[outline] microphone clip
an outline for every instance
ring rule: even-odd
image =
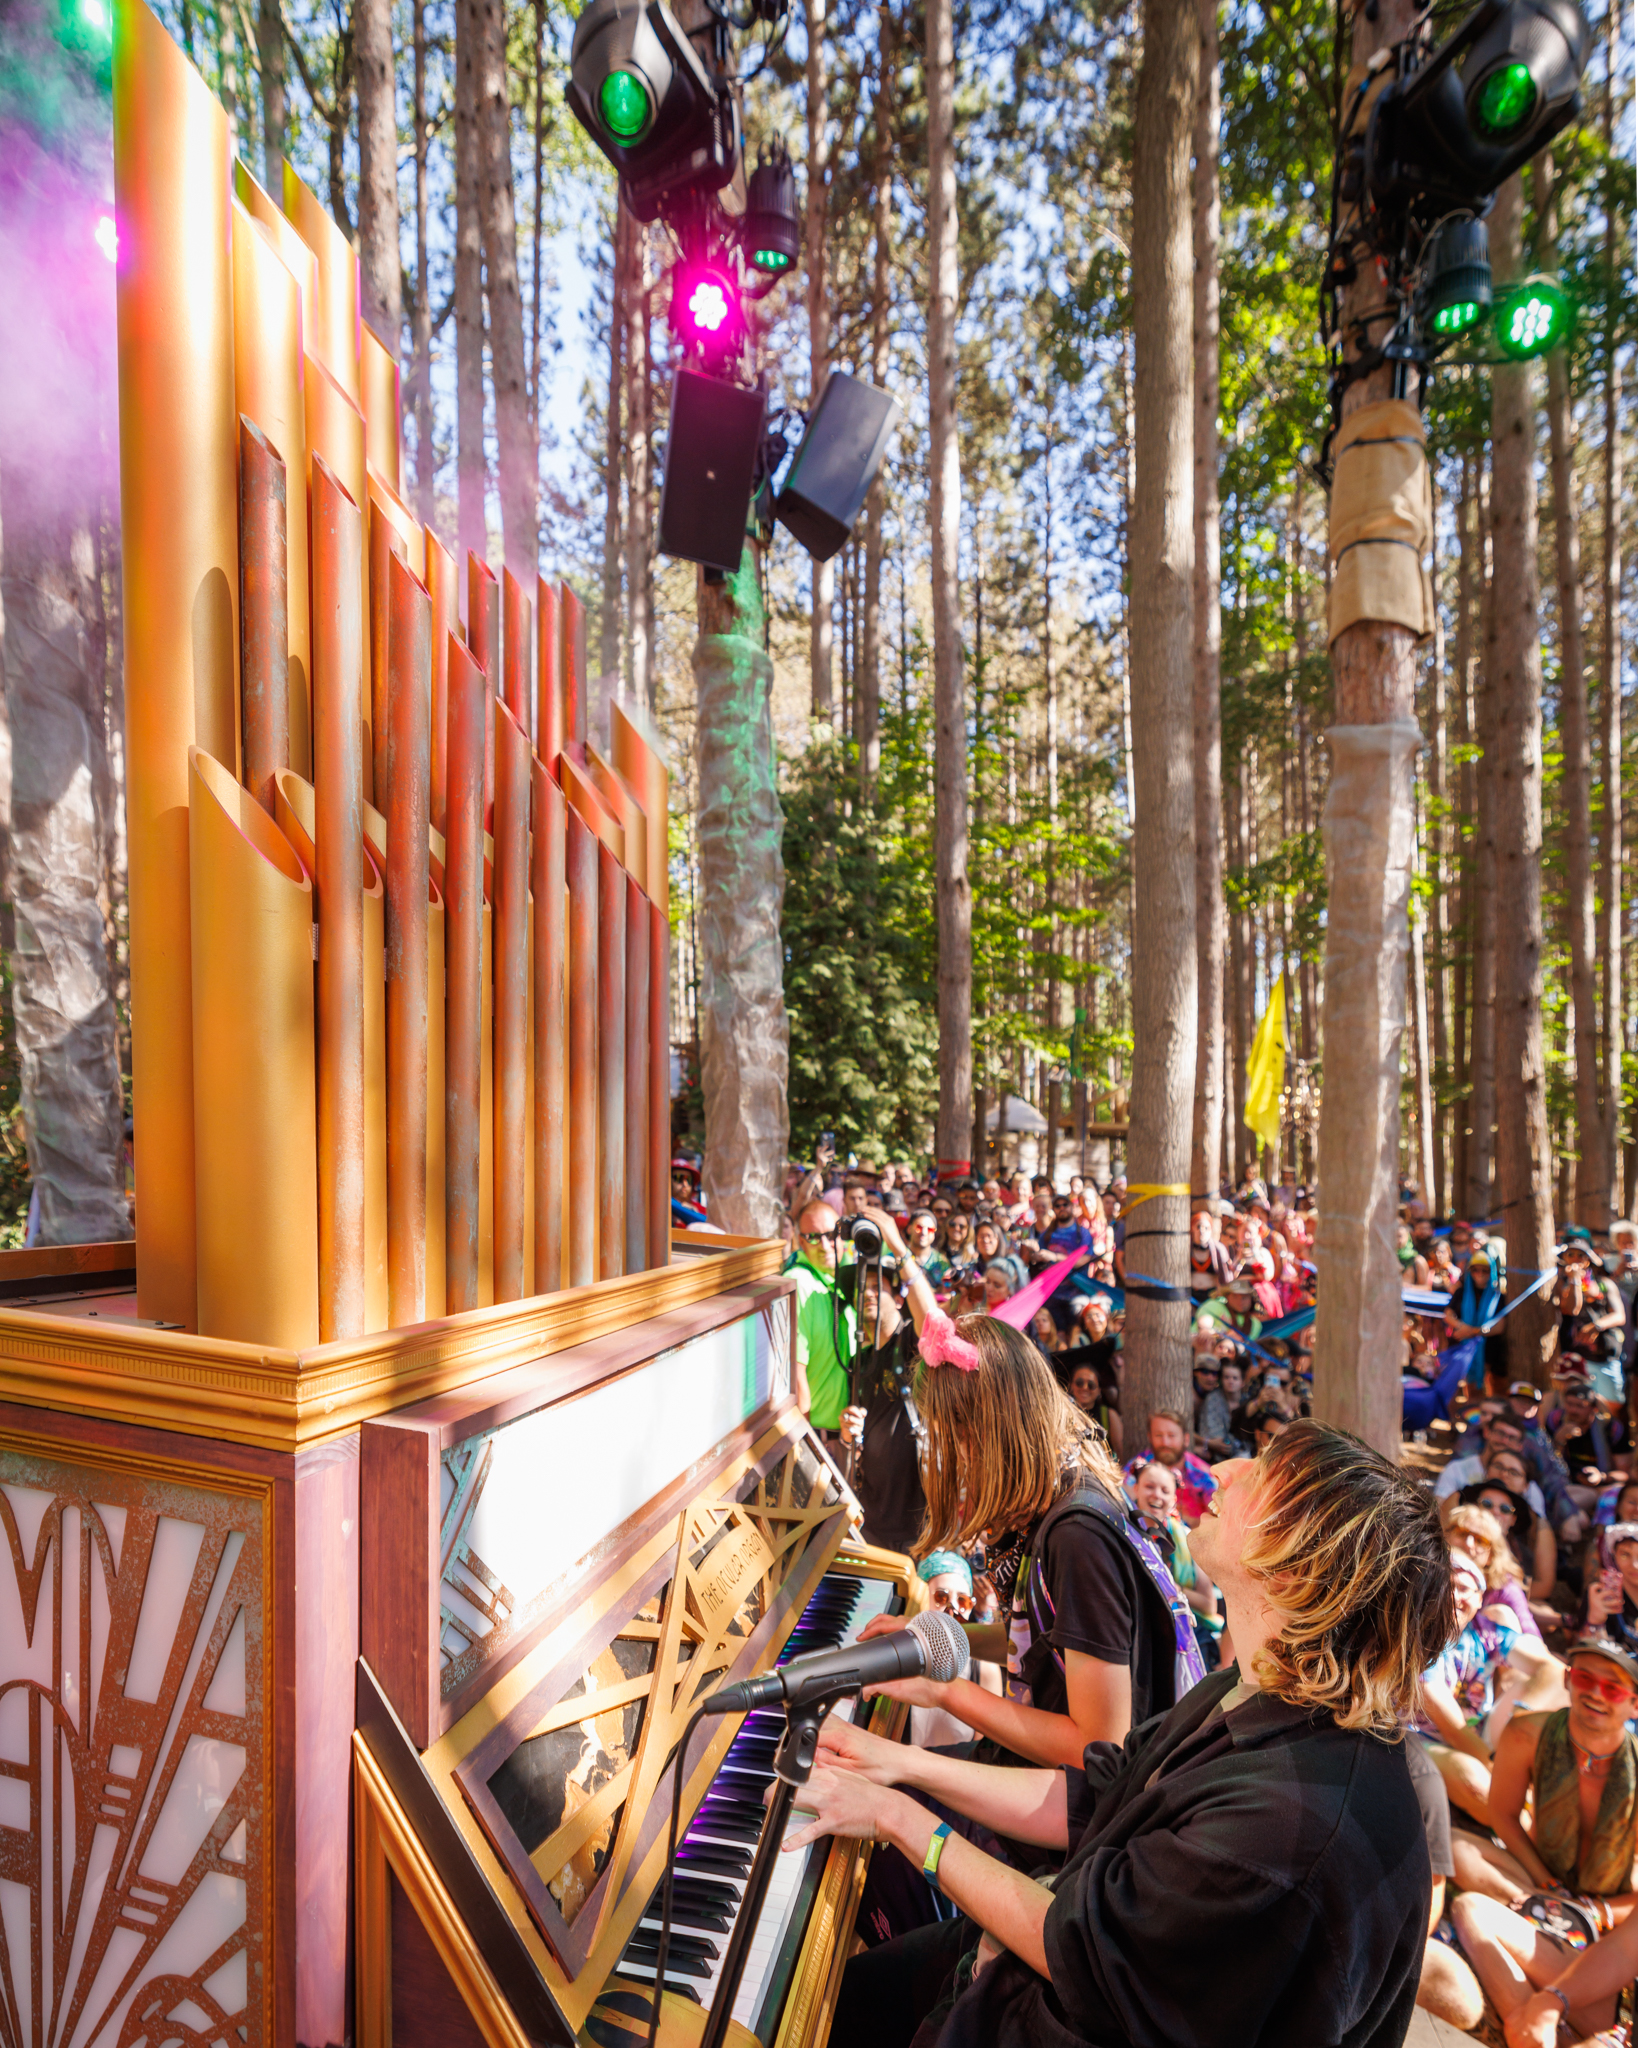
[[[836,1702],[857,1695],[860,1689],[856,1679],[850,1682],[846,1676],[831,1676],[824,1679],[815,1679],[786,1704],[786,1725],[773,1765],[777,1777],[791,1786],[807,1784],[815,1762],[820,1729]]]

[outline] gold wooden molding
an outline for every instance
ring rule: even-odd
[[[533,2042],[518,2023],[500,1987],[358,1731],[353,1732],[355,1845],[356,2039],[359,2048],[392,2048],[391,1875],[396,1877],[488,2048],[534,2048]]]
[[[92,1319],[0,1304],[0,1400],[288,1452],[350,1431],[377,1417],[777,1274],[783,1247],[772,1240],[745,1242],[710,1258],[690,1258],[617,1279],[294,1353],[108,1319]]]

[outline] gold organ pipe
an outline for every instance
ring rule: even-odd
[[[219,103],[142,0],[116,0],[113,67],[114,190],[122,244],[117,273],[133,1082],[141,1129],[136,1151],[138,1305],[141,1316],[196,1327],[197,1267],[189,891],[189,745],[231,764],[237,760],[237,508],[227,121]]]
[[[401,489],[400,410],[400,370],[394,351],[367,323],[361,323],[359,365],[361,404],[367,426],[368,459],[395,494]]]
[[[431,750],[431,821],[437,831],[444,831],[447,791],[448,705],[447,701],[448,649],[450,634],[459,635],[458,571],[455,559],[428,527],[425,531],[427,585],[432,603]]]
[[[319,1334],[311,881],[295,851],[264,808],[211,756],[189,748],[192,995],[194,1010],[199,1327],[204,1335],[297,1351],[314,1345]]]
[[[364,420],[355,403],[310,351],[304,363],[305,417],[309,455],[322,456],[326,466],[364,517],[369,503]],[[366,671],[365,690],[360,709],[362,725],[363,796],[373,796],[373,762],[369,727],[371,711]],[[359,616],[366,633],[370,612],[368,549],[360,547]],[[313,522],[309,504],[309,529]]]
[[[303,366],[301,287],[278,253],[276,241],[257,216],[235,203],[233,225],[235,406],[241,418],[251,420],[281,459],[286,477],[286,722],[290,765],[306,777],[311,770],[310,678],[310,618],[306,490],[307,452]],[[287,222],[281,224],[291,241],[301,246]]]
[[[286,474],[279,455],[253,423],[241,416],[239,423],[240,455],[240,589],[243,779],[247,788],[270,817],[274,809],[274,777],[289,765],[286,545]]]
[[[386,1133],[387,1102],[385,968],[385,895],[384,862],[374,856],[367,834],[363,852],[365,887],[362,902],[364,1058],[365,1280],[365,1328],[372,1331],[389,1328],[387,1152]]]
[[[451,634],[447,648],[449,708],[445,894],[446,1041],[445,1046],[446,1314],[479,1306],[480,1150],[483,889],[482,772],[488,692],[484,674],[466,647]]]
[[[624,1271],[642,1271],[648,1264],[648,1146],[650,921],[648,900],[634,877],[625,876],[624,1044],[623,1163],[624,1223]]]
[[[598,847],[598,900],[599,946],[597,1017],[598,1046],[597,1151],[598,1278],[618,1278],[624,1271],[625,1219],[625,1084],[626,876],[618,860],[605,844]]]
[[[361,320],[360,262],[350,242],[287,160],[284,165],[283,200],[285,213],[317,259],[318,291],[309,322],[307,349],[318,357],[356,406],[362,403],[359,367]]]
[[[532,862],[533,1086],[534,1267],[536,1292],[555,1291],[563,1282],[563,1190],[567,1101],[566,852],[566,808],[562,792],[537,756],[531,763],[533,806]]]
[[[597,1199],[598,1123],[599,843],[576,809],[566,806],[566,866],[568,893],[569,1134],[568,1215],[569,1286],[587,1285],[598,1278],[596,1246],[599,1206]]]
[[[528,856],[530,746],[526,732],[505,703],[493,701],[496,774],[494,820],[494,1133],[493,1241],[494,1245],[494,1300],[501,1302],[522,1298],[525,1260],[525,1210],[529,1160],[529,1134],[527,1121],[529,961]]]
[[[445,1078],[444,900],[438,882],[432,881],[429,888],[427,1036],[425,1250],[424,1258],[425,1316],[432,1320],[445,1314],[446,1273]]]
[[[366,1327],[365,993],[362,706],[363,624],[359,602],[363,541],[361,512],[319,453],[313,453],[311,485],[316,826],[315,843],[318,938],[317,1007],[317,1118],[319,1181],[319,1317],[321,1342],[361,1335]]]
[[[670,934],[669,917],[668,774],[661,756],[623,706],[615,704],[610,707],[610,748],[613,764],[642,806],[646,823],[647,874],[643,884],[649,899],[651,931],[649,974],[649,1025],[648,1252],[652,1264],[668,1263],[670,1236]]]
[[[559,618],[558,592],[543,576],[537,576],[536,605],[537,632],[535,750],[549,773],[553,773],[563,745],[563,706],[560,675]]]
[[[428,974],[431,608],[428,592],[403,563],[394,557],[390,564],[386,770],[387,874],[385,948],[388,1106],[386,1120],[389,1328],[420,1322],[425,1316],[428,1089]]]
[[[502,592],[504,632],[500,695],[527,739],[531,739],[532,658],[530,601],[520,581],[508,570],[504,572]]]
[[[368,514],[369,576],[369,660],[367,682],[371,765],[368,778],[370,798],[385,809],[385,779],[387,750],[388,653],[391,594],[390,562],[395,558],[408,563],[403,543],[390,519],[377,503],[372,479]]]
[[[468,605],[467,642],[475,661],[484,673],[491,696],[499,693],[501,652],[500,587],[492,571],[469,550],[468,559]],[[483,818],[487,830],[493,806],[494,783],[493,722],[486,719],[486,745],[483,781]]]
[[[584,607],[568,584],[561,585],[559,608],[559,680],[564,709],[562,735],[564,743],[584,747],[587,740],[586,632]]]

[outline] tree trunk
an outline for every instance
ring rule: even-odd
[[[1449,1064],[1446,991],[1449,925],[1448,872],[1445,856],[1448,813],[1448,732],[1443,613],[1437,612],[1429,691],[1428,774],[1430,813],[1422,834],[1429,879],[1429,912],[1433,959],[1423,967],[1428,990],[1430,1075],[1428,1093],[1431,1134],[1430,1151],[1432,1186],[1422,1191],[1434,1215],[1445,1215],[1450,1186],[1445,1111],[1438,1097],[1441,1082],[1448,1086]]]
[[[505,0],[475,0],[482,29],[478,94],[481,175],[479,189],[495,412],[504,553],[507,564],[533,590],[539,555],[538,511],[539,481],[538,447],[531,431],[511,156],[511,116],[507,59]]]
[[[778,1234],[789,1133],[787,1098],[789,1031],[782,993],[782,818],[776,786],[770,700],[773,664],[764,649],[764,617],[755,544],[747,540],[740,570],[717,585],[698,579],[700,636],[695,651],[699,788],[701,1073],[706,1129],[702,1184],[713,1220],[729,1231],[766,1238]]]
[[[1198,970],[1197,1064],[1189,1180],[1195,1198],[1216,1196],[1222,1177],[1224,1097],[1223,974],[1227,940],[1223,845],[1220,686],[1220,515],[1218,481],[1220,195],[1219,190],[1220,77],[1216,0],[1199,0],[1200,66],[1194,137],[1194,519],[1193,722],[1196,930]]]
[[[1140,1444],[1152,1409],[1185,1407],[1191,1396],[1187,1243],[1192,1090],[1196,1081],[1196,934],[1193,760],[1176,738],[1191,726],[1194,585],[1192,268],[1193,256],[1189,169],[1201,51],[1198,0],[1146,0],[1134,130],[1132,297],[1135,471],[1130,558],[1138,565],[1131,602],[1135,909],[1132,952],[1133,1066],[1128,1154],[1130,1179],[1138,1189],[1159,1189],[1144,1200],[1128,1236],[1144,1238],[1142,1266],[1163,1289],[1128,1291],[1123,1426]]]
[[[651,533],[650,312],[647,231],[640,223],[632,222],[627,272],[628,312],[626,355],[628,443],[627,516],[627,580],[632,693],[635,701],[650,710],[654,701]]]
[[[1623,1004],[1623,901],[1622,824],[1623,814],[1621,553],[1622,463],[1619,339],[1613,300],[1604,340],[1605,356],[1603,460],[1602,627],[1599,664],[1599,746],[1601,794],[1599,847],[1601,894],[1597,940],[1602,989],[1601,1027],[1606,1153],[1611,1172],[1611,1208],[1615,1203],[1614,1170],[1623,1113],[1623,1058],[1626,1021]],[[1607,9],[1608,64],[1602,123],[1606,153],[1614,161],[1615,80],[1620,74],[1622,5],[1612,0]],[[1604,275],[1611,280],[1618,275],[1620,228],[1615,207],[1605,209]],[[1638,1193],[1630,1167],[1624,1176],[1623,1200],[1628,1214],[1638,1216]]]
[[[0,656],[11,742],[12,804],[13,1004],[28,1160],[38,1205],[36,1242],[48,1245],[117,1240],[132,1234],[124,1189],[124,1115],[117,1032],[103,917],[97,898],[105,874],[94,792],[106,777],[100,611],[92,534],[84,520],[55,520],[35,505],[21,519],[14,500],[6,505],[4,578],[0,588]]]
[[[876,105],[876,151],[873,205],[873,266],[871,312],[871,378],[877,388],[885,385],[888,369],[891,236],[892,230],[893,92],[896,58],[896,28],[890,5],[883,5],[880,23],[881,50]],[[862,800],[868,801],[880,767],[881,633],[881,586],[884,552],[885,482],[878,473],[867,499],[859,715],[859,775]],[[976,1146],[973,1157],[982,1157],[982,1146]]]
[[[1497,900],[1506,907],[1507,942],[1497,954],[1497,1143],[1498,1189],[1513,1294],[1523,1290],[1526,1273],[1545,1271],[1552,1265],[1553,1230],[1542,1014],[1542,726],[1532,372],[1526,364],[1507,364],[1492,371],[1492,408],[1497,767],[1496,788]],[[1553,1318],[1540,1294],[1506,1321],[1509,1374],[1545,1386]],[[1489,225],[1497,276],[1518,275],[1523,205],[1521,178],[1515,174],[1499,192]]]
[[[484,441],[484,317],[481,207],[482,159],[478,113],[484,0],[456,0],[454,130],[455,190],[454,311],[457,346],[457,437],[458,545],[462,558],[470,551],[487,560],[487,468]]]
[[[956,408],[956,321],[958,297],[958,230],[954,119],[955,74],[953,0],[927,0],[925,65],[928,109],[929,266],[927,332],[929,392],[929,513],[934,690],[935,868],[938,940],[939,1102],[935,1148],[942,1171],[965,1171],[969,1160],[971,1113],[972,904],[968,870],[967,753],[958,584],[961,490]]]
[[[1475,699],[1476,740],[1479,752],[1476,767],[1476,841],[1473,864],[1473,972],[1471,998],[1470,1121],[1468,1213],[1475,1222],[1491,1217],[1496,1115],[1496,967],[1498,920],[1496,885],[1496,664],[1494,583],[1491,553],[1493,534],[1492,471],[1481,462],[1479,480],[1481,665]]]
[[[1396,1456],[1401,1432],[1400,1364],[1403,1318],[1395,1243],[1400,1142],[1400,1062],[1405,1023],[1407,920],[1413,847],[1412,782],[1415,748],[1415,633],[1400,624],[1365,618],[1346,627],[1332,643],[1336,723],[1329,733],[1332,773],[1324,820],[1329,902],[1326,932],[1324,1087],[1320,1123],[1318,1287],[1327,1306],[1316,1327],[1315,1414],[1353,1430],[1389,1457]],[[1354,0],[1353,71],[1408,34],[1417,10],[1412,0]],[[1355,355],[1385,292],[1375,263],[1362,261],[1340,308],[1347,353]],[[1342,401],[1343,417],[1392,395],[1392,369],[1381,369],[1349,384]]]
[[[1612,1179],[1600,1085],[1591,827],[1591,763],[1583,629],[1580,542],[1573,472],[1573,437],[1567,356],[1562,346],[1551,351],[1547,360],[1550,463],[1559,623],[1559,736],[1561,745],[1565,912],[1569,938],[1578,1162],[1574,1203],[1577,1219],[1597,1230],[1607,1229]],[[1535,161],[1535,189],[1540,261],[1549,272],[1557,268],[1558,229],[1553,156],[1549,149]]]
[[[1452,1084],[1455,1102],[1450,1190],[1452,1212],[1472,1214],[1469,1208],[1469,1154],[1471,1109],[1469,1055],[1471,954],[1474,898],[1470,841],[1475,822],[1475,780],[1471,751],[1474,729],[1472,705],[1473,664],[1472,651],[1473,575],[1472,458],[1463,452],[1456,514],[1457,577],[1454,683],[1457,738],[1463,749],[1453,807],[1452,852],[1456,856],[1457,899],[1451,1009]]]
[[[416,423],[416,516],[426,525],[434,518],[436,460],[431,371],[432,325],[428,231],[429,124],[427,114],[427,42],[425,0],[414,0],[412,20],[413,66],[412,139],[415,171],[416,287],[412,320],[413,364],[412,412]]]
[[[625,313],[625,296],[628,286],[632,223],[625,205],[618,201],[611,236],[612,258],[608,339],[609,362],[605,430],[605,482],[604,543],[600,629],[601,671],[607,677],[621,674],[620,602],[622,586],[621,451],[622,447]]]
[[[353,27],[357,72],[359,179],[358,217],[363,317],[396,358],[400,352],[403,316],[397,171],[396,81],[391,0],[353,0]]]
[[[286,112],[284,38],[280,0],[260,0],[257,17],[257,30],[263,121],[263,156],[265,189],[276,198],[282,194]]]
[[[808,137],[805,204],[804,249],[810,361],[809,409],[817,405],[829,366],[828,285],[825,256],[829,148],[828,91],[825,45],[827,18],[826,0],[803,0],[807,34],[806,91]],[[830,724],[835,720],[832,671],[833,608],[835,591],[833,563],[811,562],[810,655],[812,715]]]

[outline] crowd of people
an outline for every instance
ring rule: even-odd
[[[1279,1663],[1264,1625],[1236,1600],[1218,1529],[1238,1473],[1276,1469],[1283,1445],[1328,1437],[1309,1417],[1315,1290],[1313,1203],[1254,1182],[1194,1209],[1189,1248],[1194,1387],[1189,1409],[1146,1415],[1140,1441],[1122,1428],[1125,1288],[1150,1279],[1128,1255],[1126,1187],[1034,1176],[924,1184],[907,1168],[839,1170],[825,1158],[790,1177],[787,1270],[796,1282],[795,1390],[860,1497],[866,1540],[917,1557],[933,1603],[955,1614],[991,1652],[970,1680],[904,1682],[903,1695],[961,1739],[894,1759],[974,1852],[1019,1872],[1078,1857],[1076,1812],[1050,1821],[981,1789],[958,1765],[1055,1772],[1088,1799],[1093,1757],[1193,1695],[1204,1674],[1223,1670],[1231,1704],[1262,1682],[1246,1655]],[[1442,1469],[1404,1480],[1436,1530],[1449,1604],[1388,1729],[1376,1708],[1355,1723],[1395,1737],[1408,1769],[1430,1879],[1411,1992],[1449,2022],[1497,2042],[1626,2041],[1614,1995],[1638,1961],[1638,1885],[1638,1480],[1627,1395],[1638,1289],[1638,1232],[1621,1225],[1604,1245],[1572,1226],[1544,1283],[1559,1317],[1550,1389],[1508,1380],[1499,1335],[1507,1295],[1503,1246],[1483,1228],[1436,1223],[1408,1189],[1400,1229],[1407,1388],[1437,1380],[1459,1359]],[[900,1846],[877,1851],[859,1927],[872,1951],[895,1959],[893,1984],[863,1958],[849,1971],[849,2041],[906,2040],[961,1987],[948,1901]],[[1202,2041],[1155,1986],[1129,2037]],[[826,1763],[844,1775],[884,1764],[855,1734]]]

